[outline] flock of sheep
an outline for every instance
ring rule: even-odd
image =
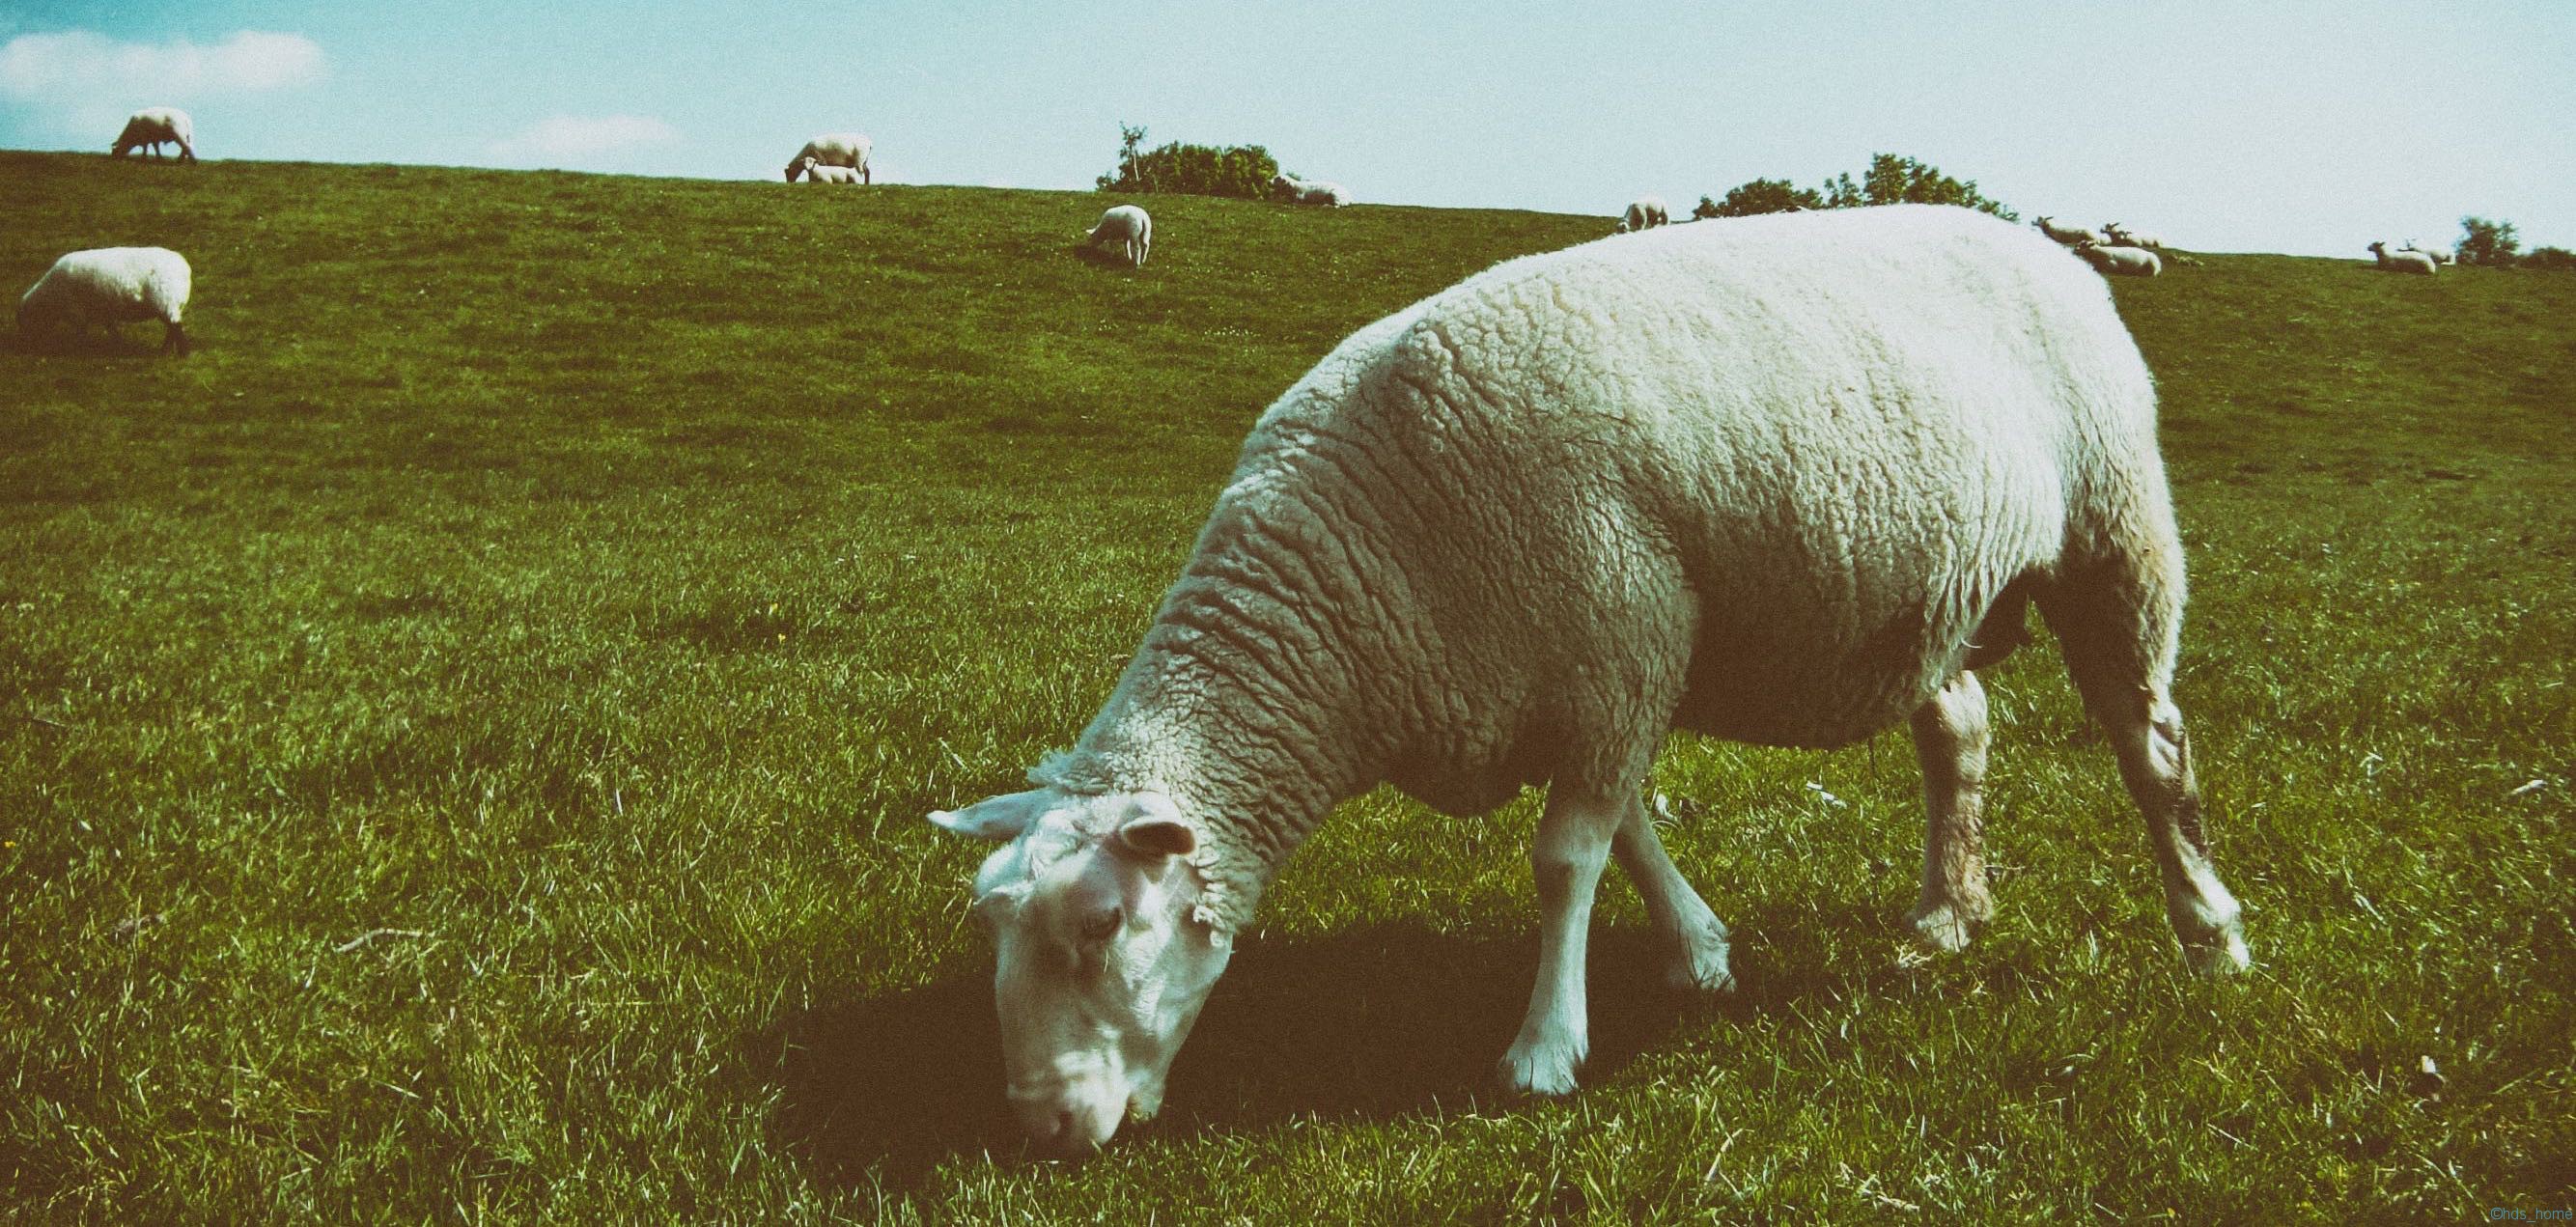
[[[191,268],[183,255],[162,247],[122,247],[75,251],[61,257],[21,298],[16,321],[22,335],[160,319],[166,325],[161,352],[184,357],[191,351],[182,321],[191,289]],[[870,185],[871,139],[858,133],[826,133],[807,142],[783,169],[787,183]],[[192,120],[183,110],[150,106],[131,115],[110,150],[113,158],[136,152],[158,158],[164,145],[176,145],[178,161],[195,163]],[[1119,243],[1130,265],[1141,268],[1151,247],[1151,219],[1141,207],[1121,204],[1108,210],[1085,238],[1090,244]],[[1303,181],[1282,174],[1271,181],[1272,197],[1292,203],[1337,207],[1350,202],[1339,184]]]
[[[157,319],[166,324],[162,351],[183,356],[190,350],[181,321],[191,284],[186,259],[163,247],[131,247],[79,251],[65,255],[21,298],[19,329],[81,328]],[[2044,215],[2035,221],[2042,233],[2073,250],[2104,275],[2156,276],[2168,255],[2177,263],[2198,263],[2189,255],[2167,249],[2162,239],[2109,223],[2100,231],[2061,227]],[[783,168],[787,183],[870,185],[871,139],[859,133],[826,133],[807,142]],[[183,110],[153,106],[133,113],[111,148],[112,157],[135,151],[158,157],[164,144],[176,145],[179,161],[195,162],[192,120]],[[1083,237],[1089,245],[1116,245],[1132,267],[1142,268],[1151,250],[1151,219],[1143,208],[1131,204],[1111,207]],[[2409,241],[2394,249],[2378,241],[2368,247],[2381,269],[2430,275],[2451,257]],[[1271,197],[1288,203],[1336,207],[1351,203],[1339,184],[1301,180],[1282,174],[1270,181]],[[1670,211],[1661,197],[1647,194],[1628,205],[1615,230],[1624,234],[1670,224]]]
[[[2116,222],[2107,224],[2100,232],[2057,226],[2046,216],[2035,221],[2040,231],[2072,250],[2104,275],[2155,276],[2163,270],[2159,253],[2167,250],[2162,238],[2132,232]],[[1614,231],[1623,234],[1671,224],[1669,208],[1660,196],[1649,194],[1639,197],[1626,208]],[[2198,263],[2194,259],[2178,251],[2170,253],[2177,263]]]
[[[2167,259],[2179,265],[2197,265],[2200,261],[2184,252],[2169,248],[2161,237],[2133,231],[2114,221],[2098,231],[2058,225],[2048,215],[2035,218],[2035,225],[2047,236],[2070,249],[2104,275],[2153,277],[2160,274]],[[2382,270],[2432,275],[2439,265],[2452,262],[2452,255],[2408,240],[2395,249],[2383,242],[2373,242],[2367,247]],[[1618,234],[1669,224],[1669,209],[1659,196],[1647,194],[1629,204],[1615,228]]]

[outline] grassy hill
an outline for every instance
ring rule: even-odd
[[[1091,195],[893,186],[862,190],[439,169],[209,162],[196,168],[0,152],[0,284],[22,288],[66,249],[160,243],[195,263],[194,359],[154,358],[155,326],[65,352],[0,347],[0,1217],[158,1221],[241,1218],[764,1221],[868,1217],[1209,1220],[1874,1215],[1916,1206],[1934,1218],[2466,1218],[2492,1207],[2563,1208],[2576,1181],[2576,831],[2576,277],[2469,269],[2409,280],[2340,261],[2238,256],[2115,288],[2158,377],[2195,587],[2183,678],[2221,868],[2246,902],[2258,968],[2238,983],[2195,982],[2174,957],[2139,825],[2050,652],[2025,652],[1988,680],[1998,725],[1989,803],[2001,918],[1969,954],[1926,962],[1899,941],[1922,837],[1917,776],[1902,733],[1830,754],[1675,741],[1655,786],[1700,808],[1667,842],[1737,937],[1738,998],[1702,1015],[1657,996],[1633,892],[1608,887],[1596,946],[1591,1089],[1564,1103],[1499,1102],[1484,1079],[1519,1017],[1535,944],[1526,799],[1485,822],[1448,823],[1384,792],[1346,806],[1280,881],[1178,1066],[1167,1117],[1080,1167],[1025,1162],[1002,1109],[986,949],[963,910],[977,849],[929,830],[922,813],[994,792],[1081,728],[1125,659],[1258,409],[1355,326],[1505,257],[1602,236],[1608,218],[1371,207],[1328,212],[1155,198],[1156,257],[1139,273],[1072,250],[1104,201]]]

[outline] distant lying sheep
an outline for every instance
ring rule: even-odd
[[[2162,250],[2166,245],[2160,236],[2131,231],[2118,222],[2105,224],[2103,232],[2110,245]]]
[[[800,169],[809,182],[820,184],[858,184],[862,182],[860,172],[848,166],[822,164],[811,156],[800,159],[798,165],[790,169],[789,181],[794,182]]]
[[[161,352],[185,357],[191,350],[181,322],[191,289],[191,266],[177,253],[157,246],[81,250],[63,256],[23,295],[16,317],[21,334],[67,327],[81,331],[96,323],[112,327],[123,322],[158,319],[166,324]]]
[[[807,142],[785,168],[786,182],[795,182],[809,160],[818,165],[852,168],[859,183],[871,183],[869,164],[871,143],[868,137],[853,132],[821,135]]]
[[[2430,254],[2419,250],[2389,250],[2383,241],[2375,241],[2367,247],[2376,259],[2378,267],[2386,271],[2432,275],[2437,272],[2438,264]]]
[[[1273,178],[1270,187],[1273,197],[1295,204],[1340,207],[1350,203],[1347,192],[1339,184],[1322,181],[1305,181],[1281,173]]]
[[[2139,247],[2101,244],[2088,240],[2075,244],[2074,251],[2104,275],[2137,276],[2153,277],[2160,274],[2162,265],[2156,253]]]
[[[194,163],[197,159],[192,146],[193,127],[191,117],[183,111],[168,107],[151,107],[137,111],[130,116],[111,150],[111,157],[122,157],[130,151],[143,150],[151,156],[160,156],[162,144],[176,143],[179,161]]]
[[[2105,237],[2090,230],[2064,227],[2054,224],[2052,218],[2041,216],[2035,219],[2036,226],[2051,239],[2069,246],[2088,241],[2100,242]]]
[[[1132,205],[1118,205],[1105,211],[1097,225],[1086,233],[1086,242],[1095,245],[1104,242],[1123,242],[1125,254],[1133,267],[1141,268],[1149,253],[1151,241],[1151,220],[1145,209]]]
[[[1628,206],[1622,219],[1616,229],[1616,233],[1625,233],[1668,224],[1669,216],[1666,204],[1659,196],[1649,194],[1639,198]]]
[[[2437,265],[2454,263],[2454,256],[2451,251],[2423,246],[2417,240],[2409,239],[2402,244],[2399,250],[2420,252],[2432,258]]]

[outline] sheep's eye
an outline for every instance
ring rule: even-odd
[[[1125,919],[1123,908],[1115,907],[1088,919],[1083,923],[1081,935],[1087,944],[1103,943],[1116,934],[1123,925]]]

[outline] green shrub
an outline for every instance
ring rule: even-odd
[[[1265,197],[1272,179],[1280,173],[1277,161],[1260,145],[1216,147],[1173,142],[1151,150],[1139,151],[1147,129],[1121,125],[1122,148],[1116,172],[1097,177],[1097,189],[1106,192],[1162,192],[1250,199]]]
[[[2520,262],[2526,267],[2559,271],[2576,270],[2576,251],[2552,246],[2536,247],[2524,256]]]
[[[1878,153],[1858,182],[1847,171],[1826,180],[1815,189],[1799,188],[1786,179],[1755,179],[1729,190],[1721,202],[1704,197],[1694,217],[1740,216],[1805,209],[1841,208],[1900,203],[1952,204],[1980,210],[2016,222],[2019,215],[2003,203],[1984,196],[1973,181],[1956,179],[1919,160],[1902,155]]]

